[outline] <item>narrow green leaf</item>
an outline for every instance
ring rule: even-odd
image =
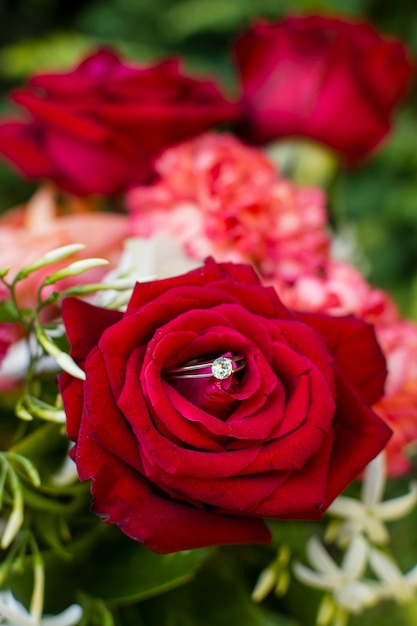
[[[3,463],[1,464],[0,479],[0,510],[1,510],[3,502],[3,497],[4,493],[5,483],[7,476],[7,465]]]
[[[16,307],[11,300],[0,300],[0,322],[16,322],[20,320],[20,316],[19,312]]]
[[[9,461],[13,465],[17,465],[22,471],[23,469],[24,476],[28,478],[31,483],[36,487],[40,486],[41,483],[39,474],[35,466],[30,460],[23,456],[9,451],[6,454]]]
[[[43,280],[42,286],[54,284],[60,280],[70,277],[77,276],[91,269],[109,264],[109,261],[101,258],[90,258],[77,261],[64,268],[57,271]]]
[[[23,405],[33,417],[37,417],[44,420],[64,424],[66,420],[65,411],[47,403],[34,396],[28,394],[24,396],[22,403]]]

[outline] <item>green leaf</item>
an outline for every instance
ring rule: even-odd
[[[104,550],[100,549],[94,560],[96,571],[88,591],[90,595],[103,599],[108,603],[127,604],[157,595],[184,584],[193,578],[196,572],[212,551],[208,549],[204,549],[177,553],[166,555],[158,555],[149,551],[139,543],[132,541],[126,537],[116,528],[117,532],[113,542],[107,542]]]
[[[21,455],[28,458],[37,469],[42,479],[42,483],[48,482],[48,479],[60,468],[68,450],[69,442],[61,425],[49,423],[37,428],[27,436],[15,444],[10,451]]]
[[[272,612],[252,602],[250,596],[250,589],[243,575],[241,561],[232,559],[227,549],[220,549],[215,558],[211,559],[200,571],[191,583],[159,599],[146,602],[141,609],[144,624],[157,624],[163,626],[297,626],[297,622],[281,612]]]
[[[47,403],[36,397],[29,394],[26,394],[23,398],[20,406],[18,407],[20,411],[20,415],[18,409],[16,412],[18,416],[21,416],[25,419],[24,412],[26,408],[28,414],[34,417],[37,417],[46,421],[55,422],[61,424],[65,424],[65,412],[61,409],[53,405]]]
[[[376,607],[357,616],[353,616],[348,626],[394,626],[409,626],[417,623],[417,599],[403,604],[398,604],[394,602],[381,603]]]
[[[11,300],[0,300],[0,322],[6,322],[10,323],[12,322],[16,322],[20,320],[20,316],[19,312]]]

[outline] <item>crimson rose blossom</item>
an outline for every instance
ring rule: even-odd
[[[257,23],[237,41],[235,52],[242,83],[242,135],[255,143],[264,143],[285,136],[306,136],[332,147],[350,162],[356,161],[372,150],[389,131],[392,110],[406,92],[414,68],[403,45],[397,41],[385,39],[368,24],[349,22],[341,19],[313,15],[287,18],[276,24]]]
[[[15,92],[12,99],[30,113],[26,120],[8,121],[0,124],[0,152],[30,179],[49,178],[67,191],[76,195],[101,194],[114,194],[124,190],[131,184],[147,181],[152,171],[152,159],[166,146],[236,117],[236,106],[227,101],[215,83],[209,80],[197,80],[181,73],[178,61],[174,59],[147,67],[126,64],[110,51],[102,49],[86,58],[74,69],[66,73],[36,75],[31,78],[26,88]]]
[[[92,479],[93,509],[105,522],[118,524],[126,534],[146,544],[150,550],[162,553],[210,545],[269,541],[271,535],[261,517],[288,519],[320,519],[326,507],[385,445],[391,432],[369,407],[382,393],[385,374],[384,360],[370,325],[351,317],[335,318],[311,314],[298,317],[285,308],[272,288],[263,287],[250,265],[217,264],[209,259],[203,267],[176,278],[137,284],[126,313],[101,309],[73,298],[64,302],[63,315],[74,357],[86,369],[85,383],[64,373],[60,379],[70,438],[77,442],[72,452],[81,480]],[[166,371],[195,359],[208,359],[221,355],[243,355],[246,368],[221,381],[214,378],[174,379]]]

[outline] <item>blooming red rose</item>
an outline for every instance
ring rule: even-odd
[[[414,68],[403,45],[397,41],[385,39],[368,24],[347,22],[341,19],[313,15],[300,17],[290,17],[276,24],[257,23],[237,41],[235,52],[241,77],[243,118],[242,135],[255,143],[263,143],[285,136],[306,136],[324,143],[338,151],[349,161],[356,161],[373,149],[389,130],[391,112],[406,91]]]
[[[326,507],[388,441],[390,430],[367,405],[381,395],[385,376],[384,360],[370,325],[351,317],[335,318],[311,314],[298,318],[283,306],[273,289],[262,286],[250,266],[214,263],[211,259],[203,267],[181,276],[137,285],[126,313],[101,309],[72,298],[64,302],[63,315],[74,357],[86,371],[85,383],[64,373],[60,380],[70,438],[76,442],[73,453],[81,480],[92,479],[93,508],[106,522],[118,524],[125,533],[160,553],[218,544],[269,541],[270,533],[261,518],[320,519]],[[218,355],[244,357],[246,367],[226,378],[172,378],[169,371],[196,359],[211,359]]]
[[[13,94],[14,101],[28,110],[28,121],[8,121],[0,124],[0,152],[23,172],[29,179],[50,178],[65,190],[77,195],[100,194],[113,194],[123,190],[132,183],[144,182],[151,173],[152,158],[163,148],[172,143],[194,135],[217,124],[235,119],[236,106],[227,101],[213,81],[198,80],[182,74],[177,59],[146,67],[127,65],[109,50],[100,50],[84,60],[73,70],[66,73],[37,75],[31,78],[26,88]]]

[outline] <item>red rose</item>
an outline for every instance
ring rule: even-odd
[[[390,435],[389,429],[367,405],[381,395],[386,369],[371,326],[352,317],[334,318],[311,314],[298,319],[282,305],[273,289],[262,286],[250,266],[214,263],[210,259],[205,266],[182,276],[137,285],[126,313],[104,310],[75,299],[64,301],[63,315],[74,357],[86,369],[85,383],[64,373],[60,380],[70,437],[76,442],[73,454],[81,480],[92,479],[93,509],[105,522],[118,524],[125,533],[161,553],[223,543],[268,542],[270,534],[261,517],[320,519],[326,507],[384,446]],[[196,359],[210,360],[216,356],[244,356],[246,367],[226,379],[204,378],[170,378],[169,371]]]
[[[64,189],[76,195],[98,194],[113,194],[124,190],[128,185],[145,181],[151,173],[151,162],[158,152],[168,145],[194,135],[219,123],[235,119],[237,107],[227,101],[213,82],[197,80],[181,74],[177,60],[171,60],[149,67],[126,65],[113,52],[101,50],[87,58],[73,70],[67,73],[38,75],[31,78],[26,89],[13,93],[13,100],[30,111],[30,121],[9,121],[0,125],[0,152],[20,169],[29,179],[50,178]]]
[[[385,39],[367,24],[347,22],[343,20],[313,15],[305,17],[292,17],[275,24],[257,23],[237,41],[235,51],[243,88],[242,102],[243,114],[242,135],[253,142],[261,144],[285,136],[306,136],[324,143],[338,151],[349,161],[353,162],[371,151],[390,129],[390,113],[406,91],[414,69],[402,44],[396,41]]]

